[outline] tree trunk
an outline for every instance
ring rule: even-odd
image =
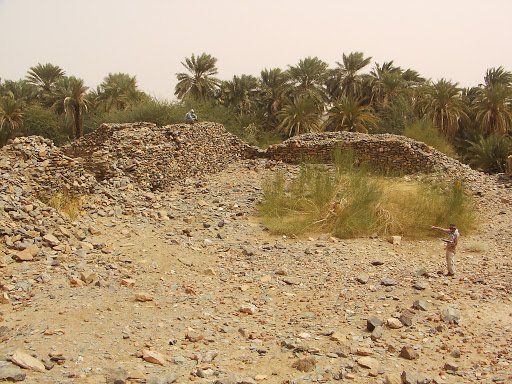
[[[82,124],[83,126],[82,116],[80,106],[75,106],[74,120],[75,126],[75,139],[79,139],[83,134],[83,129]]]

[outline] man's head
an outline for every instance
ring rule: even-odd
[[[449,230],[453,232],[457,229],[456,225],[454,224],[450,224],[449,226]]]
[[[194,109],[191,109],[190,111],[191,113],[195,113]]]

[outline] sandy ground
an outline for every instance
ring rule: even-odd
[[[28,288],[30,298],[19,305],[0,304],[3,331],[0,355],[7,359],[14,350],[23,350],[54,367],[42,373],[24,369],[26,383],[162,383],[195,381],[201,383],[308,383],[345,381],[357,383],[399,383],[403,371],[410,382],[426,379],[438,383],[512,383],[512,262],[510,249],[499,247],[500,239],[489,235],[512,225],[510,206],[491,208],[504,212],[471,236],[462,235],[457,256],[457,275],[453,278],[442,275],[446,268],[441,241],[411,241],[404,237],[400,244],[392,244],[387,238],[340,240],[323,235],[297,239],[271,235],[260,223],[256,215],[256,204],[261,198],[261,180],[270,170],[241,163],[197,183],[191,183],[165,194],[153,194],[155,211],[167,210],[168,218],[154,219],[150,211],[134,215],[108,215],[108,207],[90,206],[84,221],[95,229],[84,241],[97,245],[94,250],[61,258],[57,264],[44,261],[10,263],[0,270],[16,289]],[[383,321],[381,336],[367,330],[367,318],[376,317]],[[440,319],[443,309],[459,310],[460,320],[450,323]],[[400,356],[404,347],[418,354],[411,359]],[[158,353],[157,363],[147,361],[150,352]],[[402,316],[411,318],[408,326],[397,320]],[[425,310],[412,307],[419,299]]]

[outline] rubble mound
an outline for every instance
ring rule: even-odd
[[[16,138],[9,144],[0,149],[0,235],[9,249],[14,252],[20,252],[21,258],[30,259],[40,257],[52,257],[63,252],[71,252],[71,248],[78,240],[73,234],[75,227],[69,218],[43,202],[56,193],[82,195],[92,192],[97,183],[93,176],[89,174],[73,159],[65,155],[50,140],[35,136]]]
[[[63,150],[69,157],[78,158],[85,169],[94,174],[98,181],[109,182],[117,186],[131,182],[146,190],[166,190],[172,185],[191,177],[198,177],[220,171],[235,160],[240,159],[249,146],[230,133],[219,123],[203,122],[192,125],[180,124],[159,127],[151,123],[103,124],[95,131],[64,147]]]
[[[6,183],[2,183],[2,188],[28,190],[40,198],[55,192],[63,192],[84,194],[92,192],[96,183],[94,177],[87,173],[76,160],[65,155],[61,149],[55,146],[51,140],[36,136],[16,138],[9,144],[0,149],[0,168],[2,172],[0,178]]]

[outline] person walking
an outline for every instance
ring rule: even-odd
[[[448,272],[448,276],[455,276],[455,255],[459,237],[460,235],[458,230],[455,224],[450,224],[448,228],[444,228],[436,226],[433,226],[430,228],[442,231],[448,234],[448,238],[443,240],[446,244],[445,248],[446,250],[446,259]]]

